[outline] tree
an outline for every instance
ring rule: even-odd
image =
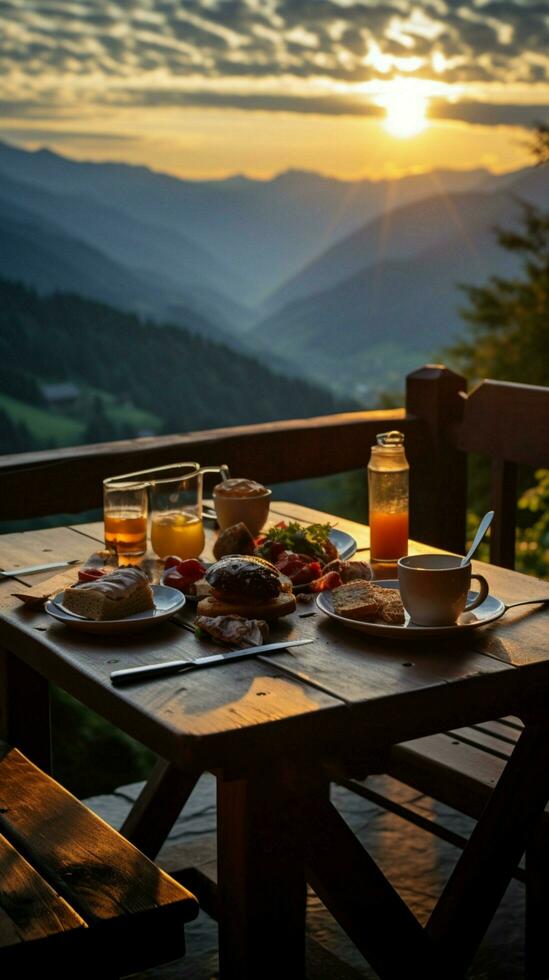
[[[549,125],[541,123],[537,126],[533,139],[528,144],[533,155],[537,165],[543,165],[549,162]]]
[[[522,213],[519,227],[515,230],[497,228],[496,234],[501,247],[514,253],[521,259],[520,271],[513,279],[491,276],[486,286],[463,286],[470,304],[460,312],[468,325],[467,335],[448,350],[451,361],[470,379],[475,382],[485,377],[545,386],[549,385],[549,220],[549,212],[522,200]],[[524,570],[543,575],[549,570],[549,470],[538,470],[535,475],[529,474],[519,504],[518,562]],[[549,126],[538,126],[530,146],[538,167],[549,165]],[[487,484],[487,477],[482,469],[473,474],[473,485],[479,497]],[[547,178],[549,192],[549,166]]]
[[[484,377],[542,385],[549,384],[549,360],[546,355],[549,348],[549,214],[526,202],[521,202],[522,212],[521,227],[517,230],[496,229],[499,244],[507,250],[516,253],[522,260],[521,274],[511,280],[492,275],[487,285],[462,287],[468,295],[470,306],[460,312],[469,325],[469,335],[450,348],[450,354],[465,374],[475,380]]]

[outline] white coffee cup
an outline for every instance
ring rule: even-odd
[[[445,626],[455,624],[461,614],[477,607],[487,598],[489,591],[488,583],[483,576],[471,574],[471,564],[460,565],[461,557],[435,554],[426,554],[401,558],[398,562],[398,575],[402,602],[413,623],[422,626]],[[479,582],[480,589],[478,594],[471,602],[467,601],[472,578]]]

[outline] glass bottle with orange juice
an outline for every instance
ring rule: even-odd
[[[384,569],[383,565],[390,565],[397,562],[399,558],[408,554],[409,517],[409,467],[404,450],[404,435],[397,430],[377,435],[377,445],[372,446],[368,470],[369,512],[371,561],[376,577],[394,577],[390,569]]]

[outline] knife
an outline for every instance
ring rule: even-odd
[[[304,639],[291,641],[282,641],[209,656],[190,660],[178,660],[117,670],[110,673],[112,685],[118,686],[151,678],[184,672],[195,669],[241,659],[278,650],[282,650],[295,646],[311,643],[313,639]]]
[[[77,559],[32,566],[21,568],[17,568],[10,570],[0,571],[0,578],[11,578],[34,573],[57,569],[76,564],[83,560],[78,558]]]

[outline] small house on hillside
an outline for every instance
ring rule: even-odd
[[[66,407],[70,407],[77,401],[80,396],[80,390],[78,386],[71,382],[63,382],[63,383],[41,384],[41,390],[42,394],[49,406],[56,407],[61,406]]]

